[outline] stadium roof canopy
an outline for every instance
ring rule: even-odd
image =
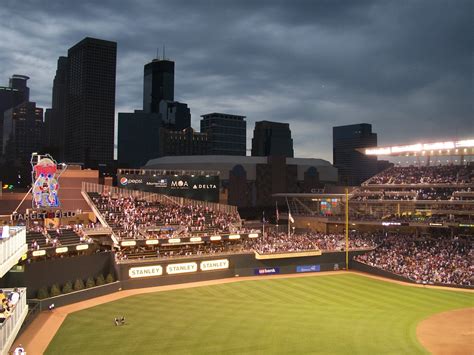
[[[445,141],[426,143],[418,143],[406,145],[386,146],[380,147],[360,148],[357,150],[366,155],[387,156],[461,156],[474,155],[474,139],[472,138],[454,141]]]

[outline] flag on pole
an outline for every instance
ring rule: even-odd
[[[276,221],[278,225],[279,218],[279,214],[278,205],[276,201]]]
[[[288,218],[291,223],[294,223],[295,222],[293,217],[292,216],[290,211],[288,211]]]
[[[262,222],[263,224],[267,223],[267,220],[265,218],[265,213],[263,210],[262,217]]]

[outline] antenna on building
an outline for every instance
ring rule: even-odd
[[[159,59],[159,47],[157,47],[156,52],[156,59]]]
[[[163,60],[165,60],[165,46],[163,43]]]

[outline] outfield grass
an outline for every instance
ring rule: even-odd
[[[409,287],[351,274],[326,276],[248,281],[139,295],[87,309],[69,315],[47,349],[47,354],[207,354],[215,353],[236,354],[250,353],[269,354],[297,354],[310,353],[333,354],[414,354],[427,352],[416,340],[416,325],[425,318],[438,312],[474,306],[473,294],[433,289]],[[113,326],[113,316],[122,314],[126,316],[127,325],[119,327]]]

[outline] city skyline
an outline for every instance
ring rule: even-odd
[[[143,94],[143,65],[156,56],[157,49],[162,57],[162,45],[166,45],[166,56],[176,62],[175,100],[187,102],[192,112],[192,126],[197,129],[201,115],[210,112],[223,112],[247,116],[247,144],[248,156],[255,121],[265,120],[289,123],[294,139],[295,156],[322,158],[332,162],[332,126],[368,122],[379,135],[379,145],[468,136],[474,132],[472,97],[472,26],[470,18],[472,2],[458,0],[455,7],[444,1],[416,1],[401,5],[393,1],[369,1],[333,2],[317,1],[244,3],[178,2],[172,4],[149,2],[117,4],[113,1],[97,3],[90,1],[66,5],[53,1],[46,10],[39,1],[8,2],[0,10],[0,16],[5,19],[4,38],[0,44],[0,84],[5,84],[13,74],[30,75],[31,96],[39,107],[51,107],[51,90],[58,57],[66,55],[69,47],[88,36],[118,42],[116,112],[131,112],[141,105]]]

